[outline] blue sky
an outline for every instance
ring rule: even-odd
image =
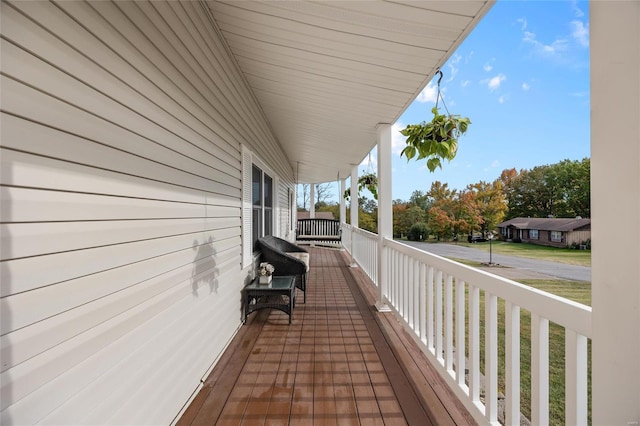
[[[461,189],[480,180],[494,181],[505,168],[526,169],[567,159],[575,160],[590,156],[589,29],[588,1],[498,1],[442,68],[444,75],[440,86],[449,113],[470,117],[472,123],[466,135],[459,139],[459,149],[456,158],[434,173],[429,172],[424,162],[408,161],[398,155],[404,146],[404,137],[397,132],[406,125],[432,119],[431,110],[435,103],[437,78],[431,82],[394,125],[393,186],[393,199],[408,200],[414,190],[427,191],[435,180],[448,183],[450,188]],[[376,150],[371,154],[372,168],[376,168]],[[359,170],[368,170],[366,158]],[[334,194],[337,200],[337,185]]]

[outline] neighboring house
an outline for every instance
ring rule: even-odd
[[[575,245],[580,245],[591,239],[591,219],[575,218],[525,218],[519,217],[501,223],[497,226],[502,237],[508,241],[518,241],[543,245],[559,247],[569,247]]]
[[[329,219],[334,220],[335,218],[332,212],[315,212],[314,215],[316,219]],[[310,217],[310,212],[304,211],[298,211],[297,214],[297,218],[300,219],[309,219]]]

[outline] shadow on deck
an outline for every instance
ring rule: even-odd
[[[378,313],[373,306],[375,299],[375,288],[360,269],[348,267],[347,254],[335,249],[310,248],[311,257],[307,301],[305,305],[299,292],[291,326],[284,312],[263,310],[251,315],[246,325],[242,327],[196,397],[179,420],[178,425],[237,425],[241,424],[282,425],[292,424],[388,425],[458,425],[475,424],[474,420],[441,379],[414,342],[391,313]]]

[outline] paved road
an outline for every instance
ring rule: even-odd
[[[492,253],[492,262],[506,267],[523,269],[535,273],[562,279],[591,282],[591,267],[571,265],[555,262],[504,255]],[[463,259],[480,262],[489,262],[489,253],[478,249],[452,244],[439,244],[403,241],[402,242],[420,249],[443,257]]]

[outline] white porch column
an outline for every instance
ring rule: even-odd
[[[341,223],[347,222],[346,221],[346,203],[344,198],[344,194],[346,190],[346,179],[340,179],[339,198],[339,207],[340,205],[339,214],[339,219]]]
[[[359,209],[358,196],[358,187],[357,183],[358,179],[358,170],[356,165],[352,170],[351,174],[350,197],[350,222],[353,227],[358,227],[358,213]]]
[[[640,1],[591,1],[590,5],[591,59],[591,134],[592,264],[592,420],[594,425],[638,425],[640,421],[640,128]]]
[[[353,230],[359,226],[358,215],[359,210],[358,193],[358,183],[357,185],[358,177],[358,166],[355,166],[352,170],[350,180],[350,213],[351,235],[350,241],[351,247],[349,248],[351,256],[351,267],[358,267],[355,258],[354,249],[355,249],[354,245],[355,239]]]
[[[387,294],[388,282],[388,269],[386,251],[388,250],[384,247],[383,238],[393,238],[392,211],[392,193],[391,152],[392,148],[391,141],[391,124],[378,124],[377,129],[378,144],[377,148],[378,162],[378,269],[377,273],[378,283],[378,296],[376,304],[377,311],[386,312],[391,310],[385,303],[383,295]]]
[[[311,184],[310,185],[310,204],[309,211],[310,215],[309,216],[311,219],[315,218],[315,184],[313,183]]]

